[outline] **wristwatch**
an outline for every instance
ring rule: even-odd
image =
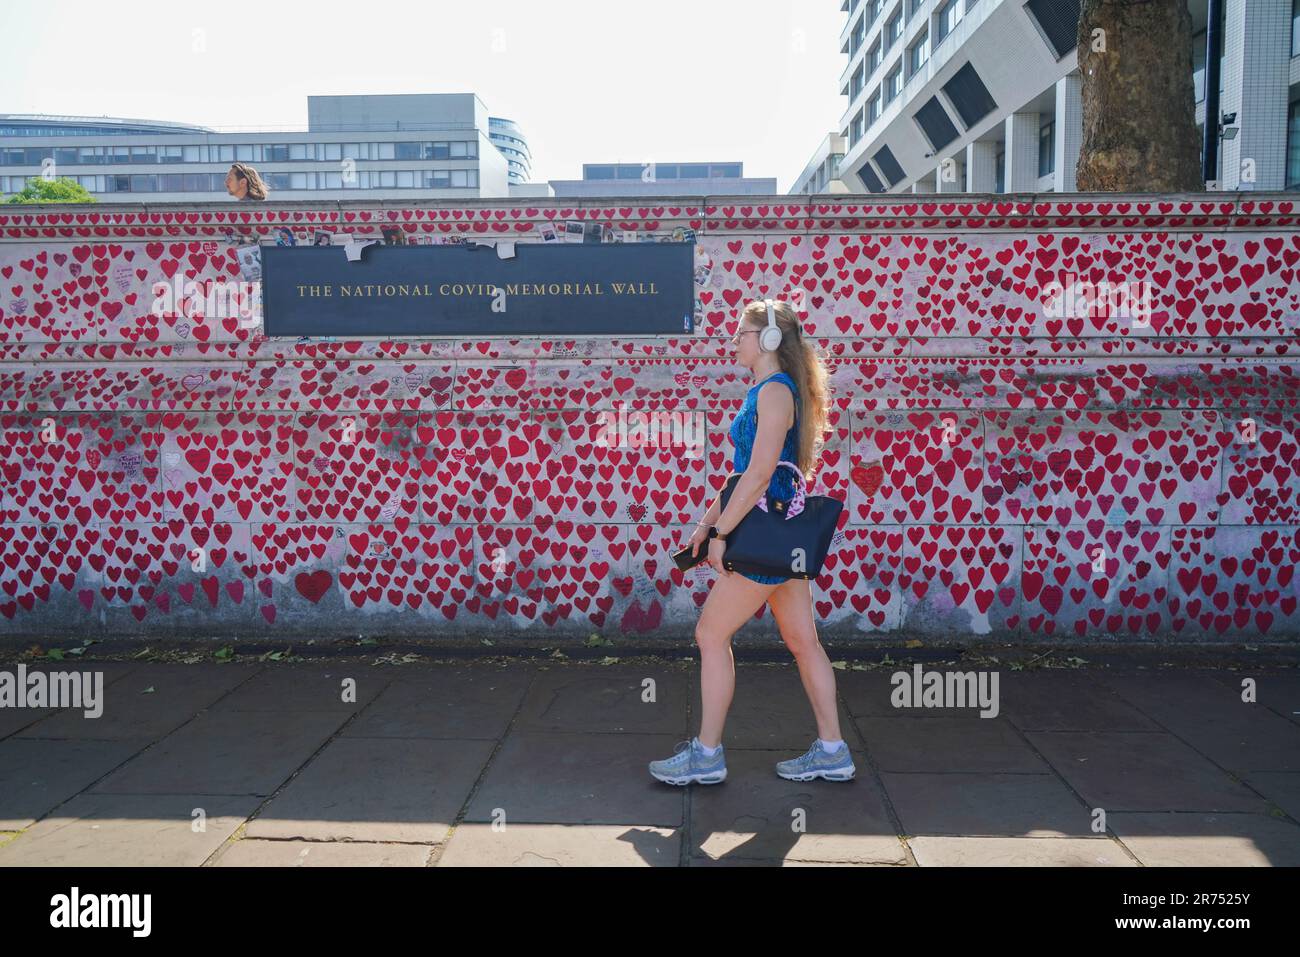
[[[727,540],[727,536],[719,531],[717,526],[711,526],[711,536],[725,543]]]

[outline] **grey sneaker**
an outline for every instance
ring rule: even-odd
[[[720,783],[726,779],[725,753],[721,745],[715,755],[710,757],[702,750],[697,737],[678,743],[673,757],[649,762],[649,773],[659,781],[675,785],[684,785],[694,782],[705,784]]]
[[[847,743],[833,753],[825,751],[819,739],[815,739],[809,750],[804,754],[796,758],[779,762],[775,765],[778,775],[785,779],[797,781],[808,781],[819,777],[833,781],[847,781],[853,778],[856,770]]]

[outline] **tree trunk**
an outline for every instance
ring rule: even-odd
[[[1079,191],[1151,192],[1204,191],[1195,111],[1191,49],[1191,19],[1185,0],[1082,0],[1078,39],[1078,53],[1083,121],[1082,142],[1076,173]]]

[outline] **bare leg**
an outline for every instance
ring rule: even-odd
[[[758,584],[737,573],[719,576],[713,585],[703,607],[695,632],[701,655],[701,689],[702,709],[699,739],[706,747],[715,748],[720,744],[725,721],[734,693],[734,658],[732,654],[731,639],[736,630],[757,612],[769,595],[781,586]]]
[[[819,735],[824,740],[837,740],[841,737],[838,715],[834,671],[817,635],[813,614],[810,582],[803,579],[792,579],[776,587],[768,601],[783,640],[795,658],[806,694],[812,706]]]

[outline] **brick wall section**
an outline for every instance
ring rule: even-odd
[[[848,501],[836,547],[813,593],[822,634],[867,641],[1004,639],[1294,640],[1300,630],[1296,336],[1300,299],[1296,199],[1285,195],[1215,194],[1210,197],[941,197],[789,204],[785,197],[393,206],[225,204],[189,208],[47,207],[0,211],[0,626],[10,636],[344,637],[403,634],[436,643],[478,636],[689,637],[713,573],[677,573],[667,555],[725,478],[732,452],[726,430],[748,386],[727,345],[737,305],[765,295],[797,299],[832,371],[834,416],[816,489]],[[657,235],[690,226],[712,266],[693,337],[282,341],[211,318],[159,320],[148,312],[151,284],[179,274],[202,280],[237,274],[230,230],[268,237],[285,225],[306,241],[318,228],[378,237],[378,228],[530,241],[540,224],[573,218]],[[678,448],[600,448],[593,441],[601,410],[699,412],[709,424],[706,455],[695,460]],[[1099,282],[1147,284],[1155,302],[1149,328],[1126,316],[1047,316],[1043,287],[1069,274]]]

